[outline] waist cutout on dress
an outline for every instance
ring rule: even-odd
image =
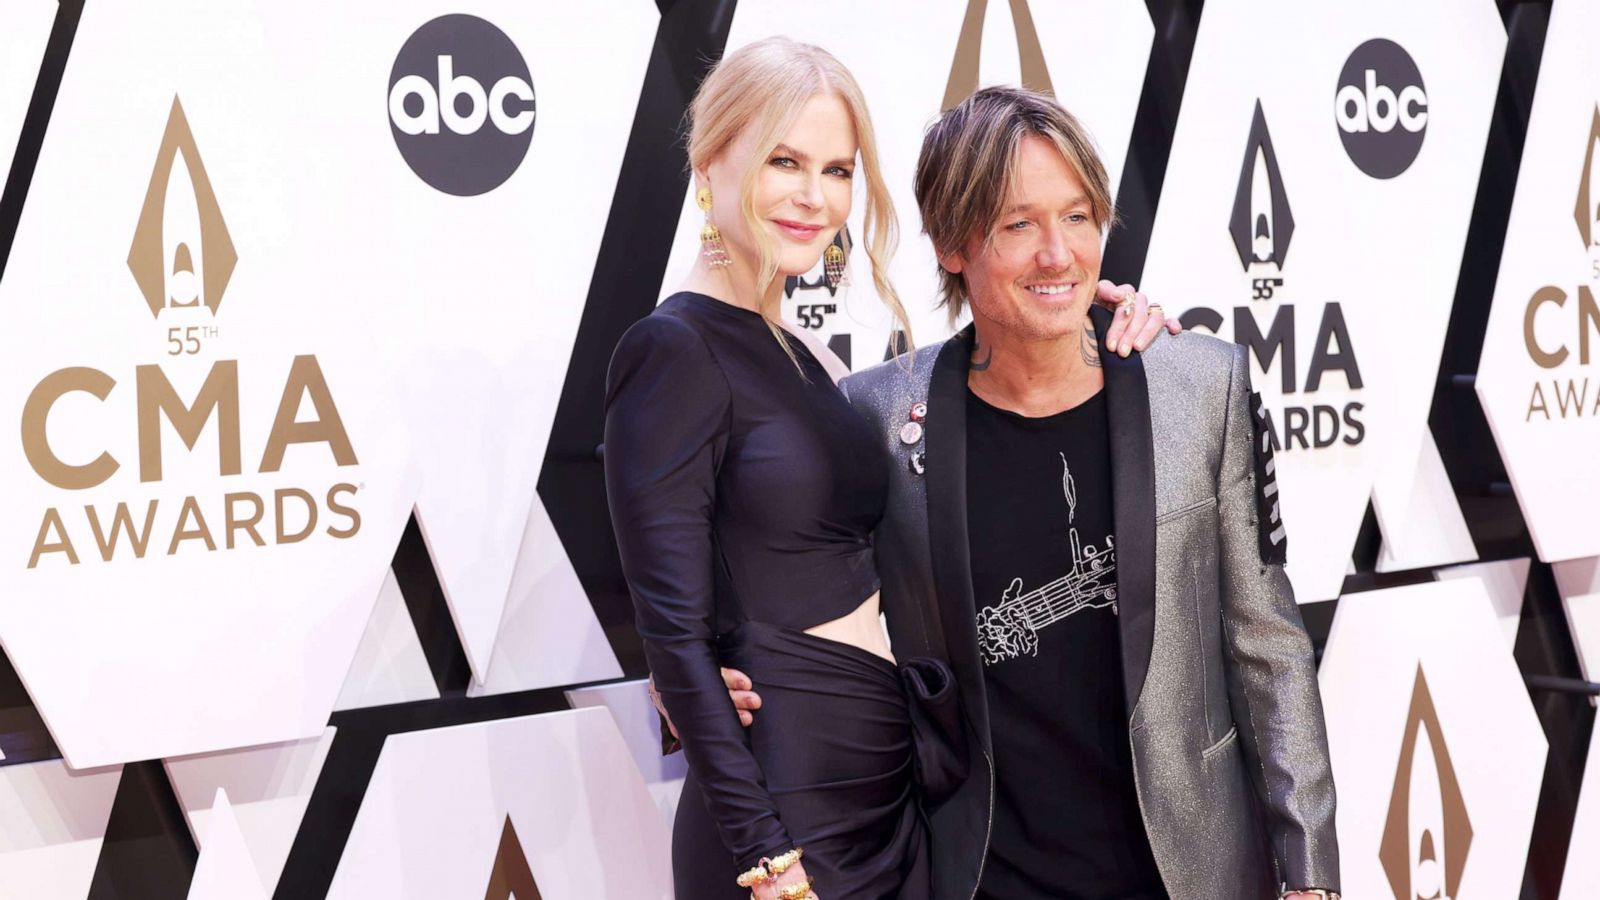
[[[946,662],[929,656],[906,659],[900,666],[861,647],[763,622],[747,621],[718,639],[724,664],[747,673],[762,701],[749,735],[773,796],[840,789],[882,791],[878,803],[903,802],[914,778],[929,804],[941,803],[964,780],[968,765],[966,737],[954,677]]]

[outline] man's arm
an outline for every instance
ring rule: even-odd
[[[1338,889],[1338,854],[1335,830],[1335,795],[1322,707],[1312,649],[1282,563],[1286,538],[1276,517],[1276,480],[1269,450],[1255,439],[1249,363],[1243,347],[1234,347],[1227,416],[1217,496],[1220,527],[1221,605],[1229,698],[1247,768],[1255,784],[1283,890]]]

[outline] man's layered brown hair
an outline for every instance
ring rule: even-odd
[[[1051,96],[1018,88],[992,87],[979,90],[937,119],[924,136],[915,176],[915,192],[924,231],[932,241],[938,256],[964,253],[973,239],[980,238],[984,249],[988,249],[1011,189],[1018,152],[1024,138],[1032,134],[1055,145],[1084,187],[1095,223],[1103,232],[1115,222],[1108,175],[1091,138],[1080,122]],[[940,305],[946,308],[952,322],[962,313],[969,297],[964,277],[940,267]]]

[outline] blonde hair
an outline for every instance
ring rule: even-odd
[[[1033,135],[1054,144],[1083,186],[1091,205],[1091,216],[1102,233],[1116,222],[1108,176],[1087,129],[1051,95],[1011,87],[990,87],[978,91],[942,115],[925,134],[915,175],[915,192],[924,230],[940,255],[963,252],[972,235],[981,234],[987,249],[1013,184],[1017,154],[1024,137]],[[969,295],[964,277],[940,267],[940,305],[946,307],[952,324],[965,308]]]
[[[749,127],[755,130],[755,151],[741,183],[741,211],[760,254],[756,288],[758,297],[763,297],[777,275],[777,253],[754,206],[754,187],[768,157],[792,125],[807,102],[818,94],[832,93],[844,102],[853,120],[865,182],[864,237],[863,246],[869,258],[876,290],[910,343],[911,329],[905,309],[889,278],[888,265],[898,242],[897,218],[881,172],[875,134],[862,92],[851,73],[832,55],[818,47],[779,36],[766,38],[738,49],[721,60],[703,81],[688,111],[688,157],[691,169],[702,169],[723,152]],[[777,340],[793,360],[794,353],[770,310],[760,310]]]

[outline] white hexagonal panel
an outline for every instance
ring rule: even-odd
[[[371,616],[346,676],[335,706],[335,711],[440,698],[438,688],[392,569],[385,578]]]
[[[645,679],[572,689],[564,692],[573,708],[603,707],[611,714],[668,828],[672,828],[687,772],[687,764],[682,752],[664,756],[661,751],[660,719],[649,697]]]
[[[1593,849],[1600,846],[1600,728],[1591,737],[1561,888],[1560,900],[1580,900],[1600,894],[1600,856]],[[1585,678],[1600,681],[1600,593],[1565,598],[1564,605]]]
[[[189,0],[156,4],[104,4],[83,13],[0,293],[0,418],[9,437],[0,443],[0,640],[64,754],[78,768],[321,735],[416,496],[405,410],[406,353],[417,344],[418,309],[403,290],[415,252],[398,248],[372,223],[411,214],[369,173],[395,153],[387,124],[360,116],[391,60],[362,47],[372,23],[346,29],[317,4]],[[339,53],[299,52],[321,41],[335,43]],[[410,228],[426,233],[442,228],[412,217]]]
[[[358,36],[367,77],[382,79],[389,103],[369,88],[349,114],[366,123],[375,116],[388,146],[373,149],[371,195],[383,199],[390,222],[374,224],[408,278],[392,286],[398,297],[423,309],[426,339],[404,384],[418,435],[416,449],[425,477],[417,503],[417,516],[476,682],[488,681],[495,652],[511,655],[493,689],[524,689],[617,677],[622,674],[535,489],[637,107],[659,16],[655,3],[533,3],[480,5],[481,24],[437,29],[437,17],[458,13],[460,4],[430,0],[386,4],[376,20],[360,5],[318,12],[336,19],[310,55],[343,54]],[[513,106],[537,118],[511,122],[453,123],[446,107],[438,123],[394,110],[438,96],[447,64],[452,77],[476,76],[480,90],[521,90],[524,72],[533,99]],[[510,592],[517,593],[519,619],[537,615],[543,628],[535,637],[495,647]],[[450,179],[493,167],[515,168],[501,184],[468,197]],[[526,154],[515,167],[501,155],[520,138]]]
[[[924,130],[939,114],[955,69],[974,70],[976,85],[1034,83],[1046,78],[1054,93],[1095,135],[1114,192],[1119,186],[1154,32],[1145,4],[1132,0],[1084,0],[1072,3],[987,0],[940,0],[919,4],[911,15],[903,5],[824,0],[807,4],[804,17],[782,4],[744,3],[735,10],[727,50],[779,33],[826,49],[847,66],[859,82],[872,115],[883,173],[900,223],[900,247],[890,268],[891,279],[909,313],[916,342],[922,346],[948,338],[952,328],[937,303],[937,262],[922,229],[912,185]],[[864,192],[859,178],[848,228],[854,246],[849,255],[849,283],[832,292],[825,287],[820,261],[816,270],[790,284],[783,303],[783,316],[838,349],[848,340],[850,365],[857,370],[883,361],[892,323],[876,294],[864,245]],[[669,295],[694,263],[703,219],[689,187],[662,290]],[[963,40],[964,24],[982,20],[974,38]],[[1038,47],[1038,54],[1020,52],[1019,46]],[[972,82],[958,79],[963,97]]]
[[[1565,600],[1582,595],[1600,593],[1600,557],[1586,557],[1552,563],[1551,568],[1559,593]]]
[[[1393,3],[1386,0],[1287,4],[1266,0],[1222,0],[1205,5],[1144,270],[1142,289],[1184,314],[1189,326],[1252,345],[1253,378],[1270,412],[1289,538],[1288,571],[1302,603],[1336,597],[1369,499],[1377,487],[1384,533],[1403,532],[1498,81],[1506,34],[1490,0]]]
[[[202,856],[211,850],[210,841],[219,834],[230,844],[223,853],[230,858],[234,851],[231,844],[237,840],[250,864],[250,873],[269,896],[275,890],[337,730],[330,727],[318,738],[163,760],[164,768]],[[216,822],[222,811],[215,802],[223,797],[228,801],[223,823]]]
[[[211,800],[211,812],[201,844],[201,849],[186,900],[266,900],[270,895],[263,885],[245,837],[224,788],[217,788]]]
[[[327,896],[336,900],[404,898],[506,897],[505,886],[517,897],[541,897],[545,900],[588,900],[599,897],[671,900],[669,834],[609,712],[590,708],[393,735],[386,741]],[[487,891],[492,881],[502,886],[499,892]]]
[[[1382,543],[1376,566],[1377,572],[1393,572],[1433,567],[1475,560],[1478,555],[1464,516],[1431,430],[1424,429],[1418,460],[1411,477],[1409,504],[1410,514],[1401,522],[1394,523],[1382,535]],[[1375,485],[1374,505],[1385,506]]]
[[[1472,578],[1480,581],[1489,597],[1501,627],[1507,649],[1514,650],[1522,613],[1531,563],[1529,558],[1516,558],[1435,569],[1434,576],[1437,581],[1447,581],[1464,578]]]
[[[77,772],[58,760],[0,767],[0,896],[26,898],[87,897],[93,879],[122,772],[121,766]]]
[[[1600,554],[1600,482],[1591,465],[1600,440],[1600,188],[1600,55],[1595,54],[1594,39],[1600,32],[1600,9],[1590,2],[1558,0],[1552,10],[1501,262],[1475,386],[1541,560],[1551,562]]]
[[[494,649],[487,668],[468,687],[468,696],[481,696],[617,678],[624,674],[557,535],[546,507],[537,498],[529,510],[509,589],[494,635]],[[459,616],[463,606],[452,601],[452,608]],[[487,607],[479,607],[478,614],[485,615]]]
[[[1600,739],[1592,735],[1584,773],[1584,780],[1573,825],[1561,887],[1560,900],[1586,900],[1600,894],[1600,854],[1593,852],[1593,848],[1600,846]]]
[[[1319,673],[1338,800],[1337,821],[1343,895],[1384,900],[1449,897],[1453,900],[1489,900],[1516,896],[1521,885],[1548,745],[1488,596],[1479,580],[1463,579],[1347,595],[1341,598]]]
[[[1570,631],[1573,637],[1582,676],[1589,681],[1600,681],[1600,592],[1564,597],[1563,602]]]

